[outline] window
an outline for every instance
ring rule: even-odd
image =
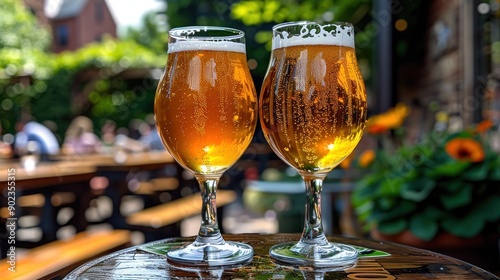
[[[69,41],[69,30],[67,25],[58,25],[56,31],[57,41],[60,46],[67,46]]]

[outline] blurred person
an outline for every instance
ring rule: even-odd
[[[90,154],[100,152],[102,147],[102,143],[97,135],[93,131],[93,124],[91,119],[85,116],[77,116],[71,123],[68,128],[66,132],[65,137],[62,148],[64,154]]]
[[[52,156],[58,155],[60,151],[60,145],[54,133],[47,127],[42,124],[32,120],[26,117],[22,117],[16,124],[16,132],[14,146],[15,152],[18,156],[22,155],[23,151],[27,146],[29,142],[36,142],[39,150],[40,158],[43,162],[44,161],[50,160],[51,155]]]
[[[104,146],[109,148],[113,146],[115,141],[116,135],[116,123],[112,120],[106,120],[103,125],[101,129],[101,139]]]
[[[109,152],[119,152],[117,151],[126,152],[142,152],[148,149],[139,141],[129,137],[129,132],[127,128],[123,127],[117,128],[116,123],[112,120],[107,120],[104,124],[101,130],[102,136],[101,134],[102,141],[105,146],[105,150]]]
[[[148,150],[146,145],[145,145],[140,141],[132,138],[128,136],[129,135],[125,132],[128,130],[124,129],[119,129],[118,128],[117,133],[115,140],[115,146],[119,148],[122,152],[123,151],[131,153],[135,153],[142,152]]]
[[[165,148],[159,136],[154,118],[154,116],[150,115],[149,114],[146,118],[145,122],[139,127],[139,131],[140,131],[142,136],[139,140],[146,146],[151,150],[164,150]]]
[[[140,119],[132,119],[129,123],[128,133],[128,137],[138,140],[141,136],[140,128],[144,123],[144,121]]]

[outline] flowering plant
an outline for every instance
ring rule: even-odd
[[[383,145],[385,140],[381,140],[383,148],[376,152],[371,150],[366,151],[359,157],[359,165],[367,170],[367,175],[360,180],[353,194],[353,204],[360,220],[367,230],[375,227],[381,234],[394,235],[408,230],[416,237],[425,241],[431,240],[440,232],[447,232],[459,237],[470,238],[484,232],[500,233],[500,212],[497,207],[500,203],[500,155],[491,149],[486,136],[492,125],[488,120],[471,129],[453,133],[443,132],[433,132],[415,145],[400,145],[393,149],[388,149]],[[367,133],[379,135],[400,128],[409,111],[404,105],[399,105],[383,114],[375,116],[368,121]]]

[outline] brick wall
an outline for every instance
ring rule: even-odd
[[[51,24],[53,32],[53,45],[52,50],[57,53],[66,50],[75,50],[87,44],[100,40],[105,35],[117,38],[116,24],[104,0],[89,0],[78,15],[68,18],[51,20]],[[58,44],[59,40],[57,29],[62,25],[67,26],[69,32],[67,45],[63,46]],[[101,15],[98,15],[100,10]]]

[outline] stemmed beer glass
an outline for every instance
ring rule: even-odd
[[[350,154],[359,142],[365,125],[367,110],[365,86],[359,70],[355,54],[353,25],[346,23],[338,23],[323,25],[305,21],[279,24],[273,27],[272,51],[268,70],[261,91],[259,104],[260,120],[264,134],[271,147],[279,157],[299,172],[305,183],[307,198],[305,224],[300,241],[275,245],[270,250],[270,255],[277,260],[288,263],[316,266],[342,266],[354,263],[358,257],[356,249],[348,245],[332,243],[327,240],[323,229],[321,217],[321,195],[323,181],[327,174]]]
[[[199,232],[194,242],[167,252],[167,259],[183,264],[199,266],[213,266],[237,264],[247,261],[253,257],[253,249],[248,244],[225,241],[221,235],[218,225],[216,210],[216,193],[218,182],[223,172],[233,165],[243,153],[251,141],[256,126],[257,116],[257,94],[247,64],[244,33],[240,30],[222,27],[195,26],[170,29],[169,33],[168,58],[165,72],[159,83],[155,98],[155,115],[159,134],[166,148],[180,165],[193,172],[199,183],[202,197],[202,219]]]

